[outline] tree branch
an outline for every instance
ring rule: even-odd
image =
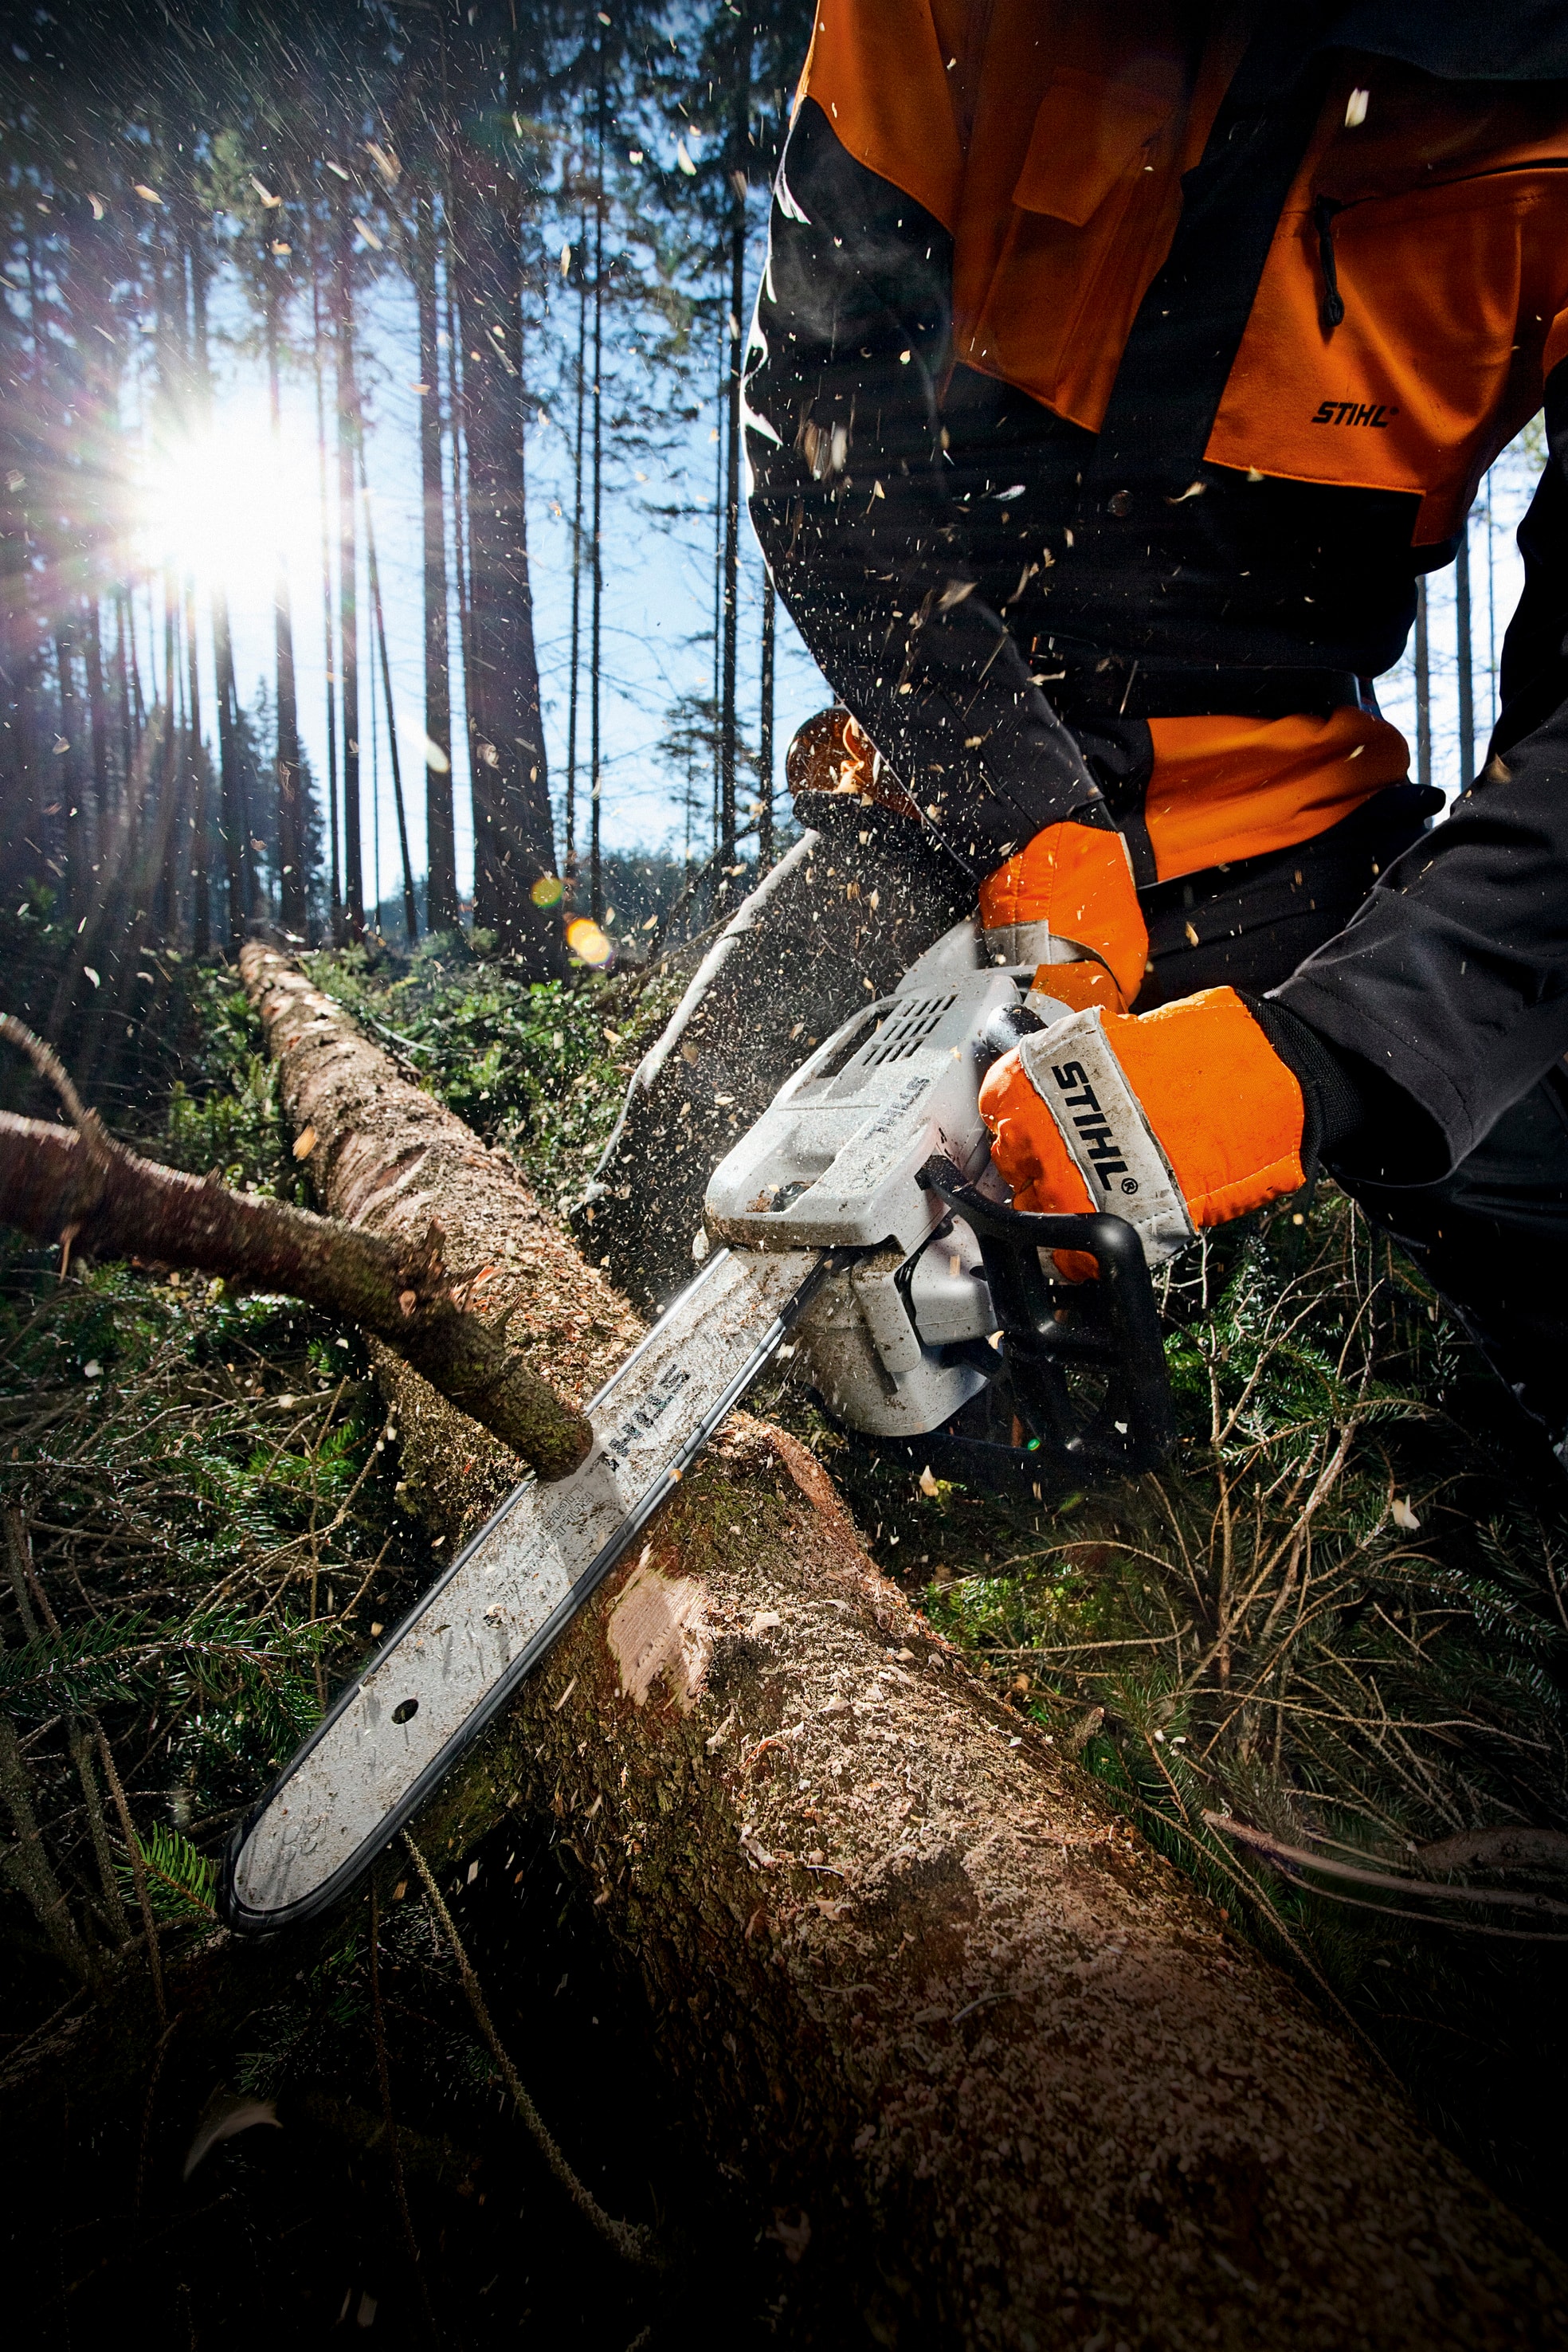
[[[110,1139],[90,1112],[76,1129],[0,1113],[0,1217],[37,1237],[104,1256],[136,1255],[221,1276],[243,1286],[277,1289],[353,1321],[384,1343],[545,1478],[559,1478],[577,1466],[592,1444],[589,1424],[508,1347],[501,1330],[456,1304],[443,1260],[440,1229],[432,1222],[418,1244],[402,1249],[349,1224],[147,1161]],[[20,1025],[5,1018],[4,1033],[14,1041]]]

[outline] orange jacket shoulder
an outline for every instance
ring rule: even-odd
[[[929,0],[817,0],[812,43],[800,89],[821,107],[844,149],[858,163],[915,200],[951,230],[956,227],[964,166],[952,89]]]

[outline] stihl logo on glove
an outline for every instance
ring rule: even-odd
[[[1097,1007],[1073,1014],[1022,1040],[1018,1053],[1026,1076],[1049,1109],[1067,1149],[1088,1185],[1092,1201],[1135,1226],[1150,1265],[1163,1263],[1193,1240],[1194,1230],[1185,1202],[1157,1139],[1103,1032],[1103,1012]]]
[[[1070,1062],[1064,1066],[1053,1066],[1051,1075],[1061,1098],[1060,1108],[1071,1113],[1071,1126],[1087,1148],[1092,1173],[1097,1175],[1103,1188],[1109,1190],[1112,1176],[1119,1174],[1124,1178],[1123,1192],[1130,1194],[1139,1190],[1137,1181],[1128,1172],[1128,1164],[1112,1135],[1110,1126],[1080,1062]]]

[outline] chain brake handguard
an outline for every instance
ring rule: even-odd
[[[1001,1354],[1025,1443],[1010,1445],[942,1430],[910,1443],[910,1456],[968,1481],[1005,1474],[1055,1487],[1096,1476],[1133,1475],[1155,1466],[1169,1454],[1174,1441],[1174,1417],[1152,1285],[1140,1240],[1130,1223],[1110,1214],[1025,1213],[985,1198],[943,1155],[931,1156],[918,1181],[970,1227],[978,1241],[1001,1340]],[[1099,1279],[1069,1284],[1048,1276],[1039,1253],[1068,1250],[1091,1255],[1100,1266]],[[1104,1394],[1088,1412],[1073,1400],[1067,1375],[1074,1367],[1108,1375]],[[994,1375],[996,1350],[987,1342],[973,1343],[973,1360]]]

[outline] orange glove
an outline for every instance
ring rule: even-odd
[[[881,805],[915,819],[919,809],[901,783],[885,765],[871,740],[849,712],[837,706],[808,719],[795,735],[785,757],[785,782],[794,797],[816,793],[858,797],[862,803]],[[808,810],[798,812],[806,823],[812,822]]]
[[[994,1066],[982,1086],[978,1106],[994,1138],[994,1159],[1021,1209],[1056,1213],[1110,1212],[1134,1224],[1152,1266],[1173,1256],[1202,1228],[1237,1217],[1302,1187],[1305,1109],[1301,1086],[1235,991],[1221,986],[1136,1017],[1080,1010],[1028,1036]],[[1072,1279],[1089,1269],[1075,1252],[1060,1269]]]
[[[1035,993],[1078,1008],[1098,1003],[1117,1013],[1131,1004],[1142,982],[1149,940],[1121,833],[1070,820],[1048,826],[981,886],[980,908],[989,951],[1009,964],[1036,964]]]

